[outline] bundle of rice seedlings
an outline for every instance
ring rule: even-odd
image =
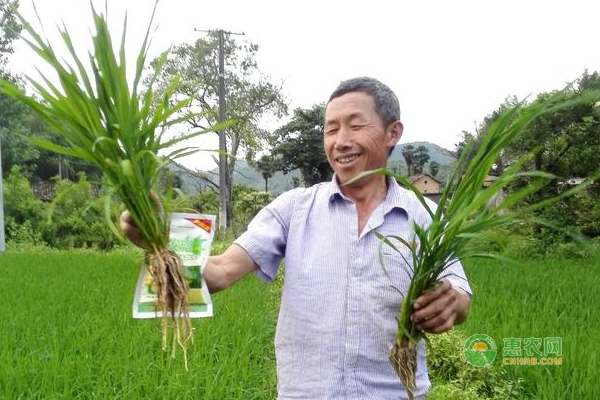
[[[425,200],[421,192],[404,177],[385,169],[366,171],[353,178],[349,183],[375,173],[393,177],[402,185],[414,192],[420,202],[431,217],[431,223],[425,227],[414,224],[414,237],[406,238],[390,235],[386,236],[376,233],[382,245],[389,246],[402,256],[406,265],[395,266],[404,269],[411,279],[408,291],[404,293],[394,286],[403,298],[399,317],[396,337],[389,355],[389,360],[406,389],[409,399],[413,399],[416,368],[416,347],[419,340],[426,336],[411,320],[414,302],[425,290],[438,286],[441,279],[450,275],[445,272],[448,267],[460,260],[476,257],[496,258],[508,262],[512,261],[477,245],[478,239],[493,240],[492,229],[497,228],[587,187],[598,175],[588,179],[580,185],[550,198],[541,198],[533,203],[524,203],[556,176],[540,171],[527,171],[523,168],[533,155],[528,155],[514,162],[488,187],[484,188],[484,181],[504,148],[535,119],[542,115],[583,102],[594,104],[600,99],[599,92],[589,92],[574,98],[558,93],[545,101],[527,106],[523,104],[502,114],[489,128],[478,142],[473,141],[467,145],[450,176],[439,202],[440,206],[433,210]],[[499,191],[517,181],[527,179],[530,184],[512,191],[498,205],[491,201]],[[411,252],[412,262],[408,261],[390,239],[400,242]],[[380,262],[386,275],[390,277],[380,253]]]
[[[28,37],[23,39],[57,73],[59,86],[41,74],[41,82],[27,77],[38,97],[28,96],[10,82],[2,81],[0,87],[6,94],[22,101],[34,110],[67,145],[61,146],[45,140],[33,139],[34,144],[44,149],[79,159],[96,166],[103,172],[105,183],[121,200],[148,246],[147,254],[148,266],[156,285],[158,297],[157,311],[162,311],[161,328],[163,349],[168,347],[168,315],[172,322],[172,350],[174,356],[177,343],[182,348],[187,368],[186,348],[192,334],[187,305],[187,285],[179,257],[168,248],[172,189],[168,188],[158,189],[159,172],[168,158],[172,159],[189,154],[193,148],[182,148],[162,157],[157,152],[204,132],[197,132],[167,139],[165,133],[168,127],[186,118],[174,118],[175,113],[188,104],[189,100],[171,103],[170,99],[178,83],[176,79],[161,95],[153,90],[157,75],[166,61],[166,52],[160,57],[147,86],[143,91],[140,84],[149,46],[149,34],[156,9],[156,4],[136,62],[131,89],[128,82],[125,53],[125,37],[127,22],[125,17],[118,55],[115,51],[105,16],[92,8],[95,32],[92,32],[93,53],[88,54],[87,67],[79,58],[66,28],[59,29],[63,42],[70,56],[70,62],[60,60],[54,48],[34,30],[28,22],[18,15]],[[119,234],[114,222],[106,218],[115,233]],[[149,196],[153,190],[159,196],[153,199]],[[221,128],[213,127],[210,131]]]

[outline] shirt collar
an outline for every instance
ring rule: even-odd
[[[410,197],[415,195],[412,192],[401,187],[394,178],[388,176],[386,179],[388,186],[386,197],[382,203],[383,211],[382,209],[384,215],[396,208],[404,211],[408,216],[408,211],[410,209]],[[350,201],[352,201],[342,193],[338,183],[336,176],[334,172],[329,188],[329,201],[331,202],[338,197]]]
[[[335,173],[334,173],[331,181],[329,187],[329,201],[331,202],[337,197],[341,197],[341,198],[349,200],[347,197],[342,194],[341,190],[337,181],[337,178]]]

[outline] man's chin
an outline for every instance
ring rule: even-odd
[[[345,173],[341,174],[337,172],[336,171],[336,175],[338,179],[338,183],[341,185],[348,186],[353,187],[351,186],[356,186],[360,185],[364,182],[364,178],[359,179],[355,180],[355,178],[362,172],[350,173]]]

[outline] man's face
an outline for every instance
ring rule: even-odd
[[[362,171],[385,167],[390,148],[398,142],[402,133],[402,125],[398,120],[386,128],[382,120],[375,110],[374,102],[371,96],[361,92],[351,92],[330,101],[325,112],[324,141],[324,148],[328,161],[342,184]]]

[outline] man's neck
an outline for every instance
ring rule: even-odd
[[[355,183],[347,186],[340,186],[342,193],[349,198],[354,201],[356,208],[358,220],[357,221],[358,235],[360,236],[366,224],[374,210],[383,202],[387,194],[387,184],[385,176],[377,174],[366,177]]]
[[[387,193],[387,184],[386,177],[382,175],[376,174],[364,178],[354,184],[346,186],[342,185],[340,187],[341,192],[347,197],[354,201],[357,207],[375,208],[384,201]]]

